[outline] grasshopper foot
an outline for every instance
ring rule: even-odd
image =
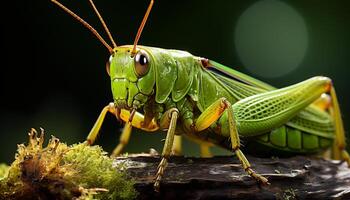
[[[157,172],[154,185],[154,190],[157,192],[159,192],[160,186],[160,182],[164,173],[165,167],[166,169],[167,163],[168,163],[167,158],[163,157],[161,161],[158,166],[157,171]]]
[[[263,185],[270,185],[269,181],[268,180],[268,179],[261,175],[257,173],[249,167],[246,169],[245,170],[246,172],[258,182],[262,184]]]

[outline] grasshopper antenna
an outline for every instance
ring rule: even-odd
[[[82,24],[93,33],[102,44],[108,49],[110,53],[113,53],[113,49],[102,37],[93,27],[76,14],[70,10],[62,4],[56,0],[51,0],[51,2],[52,2],[58,6],[73,17],[74,18]]]
[[[143,19],[137,33],[136,37],[134,41],[134,45],[132,50],[131,53],[133,55],[137,54],[136,53],[136,47],[139,39],[141,35],[143,29],[148,18],[150,12],[152,8],[154,1],[155,0],[151,0],[147,10]]]
[[[113,45],[114,49],[115,47],[116,49],[117,45],[114,40],[111,33],[108,28],[106,24],[101,15],[97,9],[93,1],[94,0],[89,0],[90,3],[98,17],[106,32]]]

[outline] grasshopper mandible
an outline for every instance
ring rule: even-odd
[[[138,31],[133,45],[117,46],[107,26],[92,0],[89,1],[111,41],[112,47],[107,43],[95,29],[77,15],[56,0],[51,0],[90,30],[102,43],[109,50],[110,56],[106,66],[111,82],[113,101],[103,108],[101,113],[87,138],[87,144],[93,144],[98,134],[107,112],[114,114],[117,118],[126,123],[120,137],[120,142],[113,152],[112,157],[120,154],[129,140],[133,127],[150,132],[159,131],[166,131],[166,138],[156,176],[154,186],[155,190],[159,190],[160,182],[167,164],[168,160],[172,153],[181,154],[181,135],[200,142],[203,156],[210,156],[208,145],[218,145],[234,152],[241,163],[244,170],[252,177],[263,184],[269,184],[268,179],[253,170],[241,149],[240,136],[248,144],[260,145],[265,149],[275,150],[297,154],[305,154],[321,152],[333,145],[333,158],[346,161],[350,166],[350,158],[345,149],[345,135],[336,93],[331,80],[326,77],[317,76],[291,86],[279,89],[235,70],[208,59],[191,55],[185,51],[163,49],[138,45],[138,41],[154,2],[151,0]]]

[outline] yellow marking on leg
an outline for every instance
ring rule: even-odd
[[[195,123],[194,129],[198,132],[206,129],[220,118],[222,114],[225,110],[227,108],[225,102],[224,104],[225,98],[221,98],[217,100],[206,109],[201,114],[198,118]]]
[[[314,101],[312,105],[314,105],[324,111],[328,110],[331,106],[331,98],[328,94],[324,93],[319,97],[321,98],[318,98],[315,102]]]
[[[164,171],[167,165],[167,161],[170,156],[172,148],[174,141],[175,132],[177,119],[179,113],[177,109],[173,108],[166,112],[167,114],[167,112],[170,114],[171,118],[169,125],[165,142],[162,153],[162,159],[158,167],[158,168],[155,180],[154,187],[155,191],[159,191],[160,183],[161,180],[164,173]],[[165,116],[163,117],[167,117],[169,116]]]
[[[134,115],[132,122],[131,122],[133,127],[146,131],[151,132],[157,131],[159,128],[155,119],[152,119],[152,120],[148,125],[146,128],[143,123],[145,119],[144,115],[138,112],[137,111]],[[128,122],[130,115],[130,111],[123,109],[121,109],[120,116],[121,120],[125,121],[123,122]]]

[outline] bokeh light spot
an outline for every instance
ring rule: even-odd
[[[305,55],[308,44],[308,37],[306,25],[302,17],[295,9],[283,2],[272,0],[264,0],[256,3],[249,7],[240,17],[237,24],[235,32],[235,44],[238,55],[243,65],[252,73],[264,77],[279,77],[288,74],[299,66]]]

